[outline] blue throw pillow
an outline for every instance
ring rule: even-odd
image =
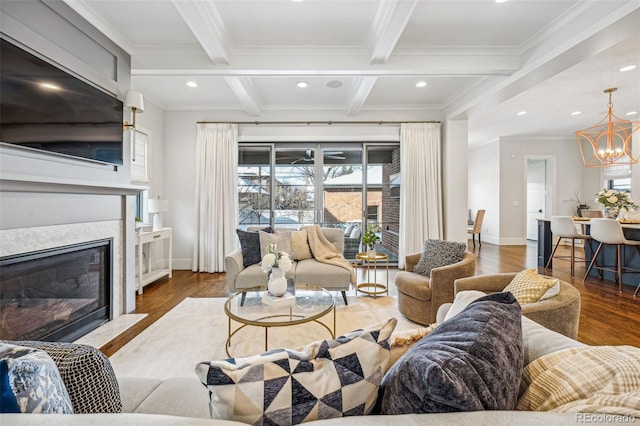
[[[261,255],[260,240],[258,231],[245,231],[237,228],[236,232],[238,236],[243,257],[243,266],[247,267],[261,262]],[[260,230],[270,233],[274,233],[271,227],[267,227]]]
[[[521,325],[521,307],[511,293],[496,293],[481,298],[471,303],[460,313],[439,325],[435,330],[418,342],[395,363],[383,378],[378,402],[381,414],[430,413],[487,410],[513,410],[517,401],[523,364],[523,345]]]
[[[40,413],[73,414],[73,407],[66,389],[56,365],[46,352],[36,349],[4,343],[0,343],[0,388],[1,399],[0,412]]]

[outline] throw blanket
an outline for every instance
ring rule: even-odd
[[[568,349],[548,354],[535,360],[524,369],[521,384],[522,395],[515,410],[536,411],[547,411],[583,413],[602,413],[615,415],[640,417],[640,348],[629,346],[590,346]]]
[[[337,266],[345,269],[350,272],[350,280],[351,284],[356,284],[356,277],[352,265],[344,258],[340,252],[322,233],[319,225],[303,227],[307,230],[309,245],[312,253],[315,259],[320,262]]]

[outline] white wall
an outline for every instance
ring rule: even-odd
[[[468,129],[466,120],[447,120],[443,128],[444,140],[442,148],[443,158],[443,205],[444,227],[444,239],[463,242],[467,241],[467,224],[468,216],[467,211],[468,196],[468,159],[467,155],[468,147]],[[451,167],[444,167],[447,163]]]
[[[584,199],[590,199],[600,189],[600,171],[596,169],[588,169],[583,166],[578,148],[574,139],[555,138],[535,139],[517,139],[501,138],[501,140],[469,149],[469,207],[474,210],[481,207],[483,203],[488,206],[483,233],[483,240],[498,244],[525,244],[526,238],[526,157],[551,156],[555,161],[555,185],[553,189],[552,211],[547,212],[546,216],[575,214],[574,191],[580,191]]]
[[[481,233],[482,240],[494,244],[499,244],[500,206],[500,179],[499,142],[496,141],[479,146],[471,147],[468,151],[468,208],[472,210],[472,219],[478,209],[486,210]]]

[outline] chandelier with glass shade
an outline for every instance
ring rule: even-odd
[[[612,165],[628,165],[638,163],[640,155],[634,157],[632,151],[632,140],[634,133],[640,129],[640,122],[635,122],[618,118],[613,113],[612,93],[618,88],[610,88],[603,91],[609,95],[608,110],[607,116],[598,123],[588,128],[575,132],[585,168],[591,168],[608,167]]]

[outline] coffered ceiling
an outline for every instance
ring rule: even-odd
[[[132,56],[132,86],[164,110],[201,110],[234,115],[235,119],[266,121],[277,119],[332,120],[376,120],[468,118],[470,143],[480,143],[500,137],[572,136],[572,132],[597,122],[605,115],[607,99],[602,90],[612,86],[620,88],[614,95],[614,111],[623,118],[640,120],[640,116],[625,116],[625,112],[640,111],[640,0],[510,0],[500,3],[492,0],[229,0],[63,0]],[[621,66],[637,64],[635,71],[619,72]],[[307,88],[296,87],[301,80],[309,83]],[[186,86],[188,80],[197,83],[196,89]],[[415,87],[419,81],[427,82],[425,87]]]

